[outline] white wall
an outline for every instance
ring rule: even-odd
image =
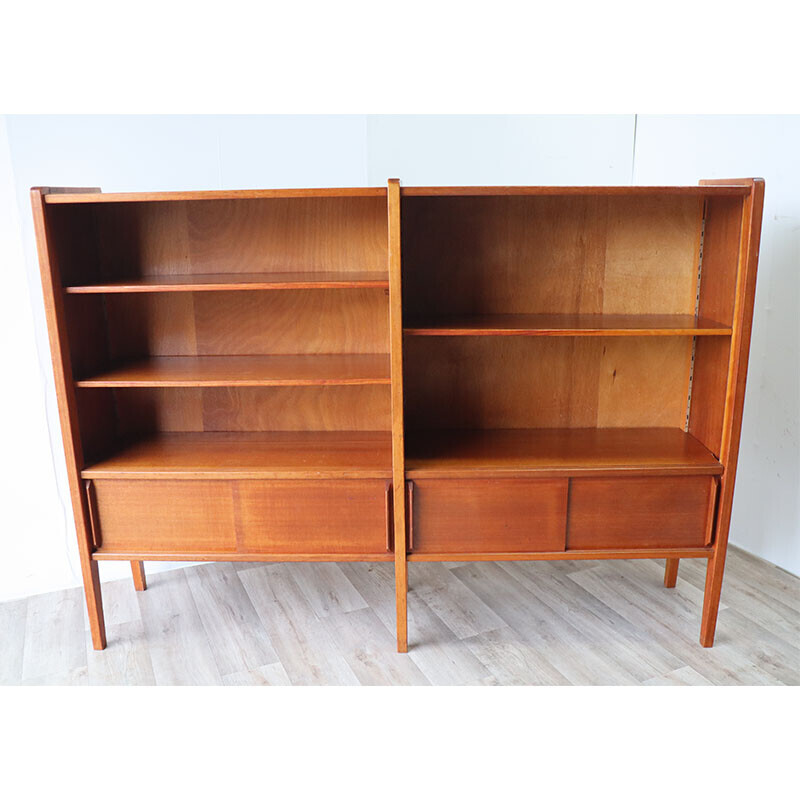
[[[4,385],[0,397],[4,462],[15,466],[0,482],[5,524],[0,533],[0,600],[78,584],[80,579],[47,342],[28,196],[32,185],[101,186],[104,191],[315,186],[383,185],[388,177],[399,177],[407,184],[582,184],[695,183],[701,177],[764,176],[768,182],[749,384],[731,541],[800,575],[798,435],[800,431],[798,376],[798,262],[800,254],[800,197],[791,193],[800,180],[800,163],[792,143],[800,140],[800,118],[774,117],[634,117],[630,115],[582,117],[491,116],[79,117],[7,117],[0,127],[0,247],[5,279],[0,301]],[[126,564],[102,563],[101,574],[106,579],[128,575]],[[150,571],[172,566],[151,564]]]
[[[766,180],[764,213],[755,308],[739,463],[732,517],[731,542],[800,575],[800,341],[800,191],[800,116],[688,117],[639,117],[636,146],[634,183],[693,182],[701,178],[760,176]]]

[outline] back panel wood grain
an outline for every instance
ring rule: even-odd
[[[569,509],[567,532],[567,549],[614,549],[658,547],[700,547],[706,545],[710,522],[710,505],[713,501],[714,478],[707,477],[577,478],[570,480]]]
[[[143,434],[159,431],[335,431],[339,430],[374,431],[391,429],[389,386],[373,386],[296,387],[156,388],[115,390],[120,435]]]
[[[669,427],[684,427],[692,343],[689,337],[641,337],[543,338],[407,337],[404,344],[406,417],[408,429],[467,428]]]
[[[657,195],[635,197],[588,195],[580,196],[405,197],[403,203],[404,300],[407,315],[519,313],[575,314],[580,313],[694,314],[702,212],[701,196]]]
[[[234,199],[161,203],[96,204],[93,208],[99,255],[99,279],[170,274],[237,273],[311,271],[359,271],[385,268],[387,253],[386,200],[381,197],[317,197],[306,198]]]
[[[239,355],[349,353],[388,353],[388,297],[384,289],[356,289],[347,291],[331,290],[306,290],[274,292],[175,293],[161,294],[109,295],[106,299],[111,355],[113,359],[177,355]]]
[[[564,550],[565,542],[568,480],[564,479],[422,479],[411,482],[409,508],[411,537],[410,550],[414,553],[472,553],[553,551]]]

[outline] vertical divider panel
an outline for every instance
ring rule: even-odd
[[[400,184],[398,179],[389,179],[387,194],[389,249],[389,302],[391,385],[392,467],[395,575],[396,585],[397,643],[398,652],[407,652],[407,554],[406,531],[404,443],[403,386],[403,357],[402,353],[403,337],[401,252],[401,203]]]

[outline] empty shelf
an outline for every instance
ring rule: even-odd
[[[156,357],[117,366],[97,375],[76,381],[79,387],[131,387],[308,386],[386,384],[390,383],[390,364],[388,354],[325,354],[319,355],[213,356],[190,357],[186,356]]]
[[[406,452],[406,469],[408,478],[490,476],[530,474],[538,476],[596,476],[618,474],[667,475],[720,474],[723,468],[713,454],[691,435],[678,428],[624,428],[584,429],[569,429],[418,431],[407,435]]]
[[[387,478],[391,478],[391,440],[389,432],[314,432],[225,433],[217,432],[164,433],[122,446],[111,456],[83,469],[80,475],[88,479],[168,479]]]
[[[425,336],[607,336],[731,335],[731,328],[716,322],[688,315],[552,314],[499,314],[495,315],[452,316],[410,320],[404,331],[406,335]]]
[[[146,276],[123,280],[103,282],[96,284],[65,287],[65,292],[72,294],[209,291],[272,290],[306,289],[388,288],[388,273],[379,271],[339,272],[305,272],[195,274]]]

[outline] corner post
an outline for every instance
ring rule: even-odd
[[[391,381],[392,466],[395,580],[396,585],[397,651],[404,654],[408,649],[407,618],[407,591],[408,587],[407,570],[404,446],[403,389],[403,359],[402,355],[403,337],[401,253],[401,198],[400,183],[398,179],[389,179],[387,190],[388,224],[389,304]]]

